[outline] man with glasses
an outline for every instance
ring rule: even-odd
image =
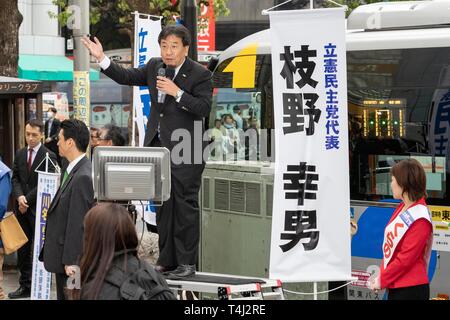
[[[112,124],[107,124],[98,131],[97,139],[98,143],[97,145],[100,146],[124,146],[125,144],[125,138],[123,137],[121,129],[119,127]]]

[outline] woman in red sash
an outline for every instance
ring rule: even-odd
[[[383,261],[380,268],[380,274],[376,277],[369,281],[369,287],[373,290],[387,289],[388,295],[388,300],[428,300],[430,295],[429,284],[427,273],[427,268],[431,251],[432,239],[432,227],[431,218],[425,201],[426,193],[426,176],[422,166],[416,159],[407,159],[399,162],[391,168],[391,187],[394,199],[402,200],[392,216],[385,230],[383,246]]]

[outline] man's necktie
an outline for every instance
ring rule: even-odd
[[[32,165],[32,161],[33,149],[30,148],[29,150],[29,154],[27,164],[28,169],[30,172]]]
[[[49,120],[48,124],[48,128],[47,137],[49,138],[50,136],[52,124],[53,120]]]
[[[61,185],[61,187],[64,186],[65,183],[69,175],[67,171],[65,171],[64,174],[63,179]]]

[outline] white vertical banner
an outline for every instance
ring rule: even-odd
[[[275,172],[270,260],[270,277],[289,282],[309,282],[351,280],[351,256],[348,134],[345,28],[345,13],[343,8],[325,9],[281,11],[270,11],[270,37],[272,45],[272,65],[276,138]]]
[[[158,42],[158,37],[162,29],[161,26],[161,20],[152,20],[150,16],[146,16],[146,18],[141,18],[139,14],[135,14],[135,26],[134,59],[134,67],[136,68],[144,66],[152,57],[160,57],[160,50]],[[150,116],[150,110],[151,106],[150,95],[148,87],[135,87],[133,89],[133,105],[135,117],[134,119],[133,128],[136,124],[139,134],[139,146],[143,146],[147,123]],[[134,140],[134,131],[133,133],[133,142]]]
[[[60,175],[57,173],[47,173],[39,172],[38,177],[36,208],[36,213],[33,258],[32,275],[31,296],[31,300],[50,300],[51,284],[51,273],[45,270],[43,262],[38,261],[38,257],[43,245],[47,215],[48,210],[53,199],[59,187],[59,179]]]

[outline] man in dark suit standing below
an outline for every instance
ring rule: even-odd
[[[58,146],[60,155],[68,160],[67,168],[63,168],[60,186],[48,210],[44,244],[39,259],[44,262],[45,270],[56,274],[57,300],[65,300],[64,289],[68,276],[74,276],[78,270],[82,249],[83,234],[84,230],[83,225],[84,216],[94,203],[94,194],[92,181],[91,162],[85,155],[89,142],[90,137],[89,130],[83,122],[71,119],[62,121],[58,139]]]
[[[94,43],[85,36],[82,41],[99,63],[105,74],[120,84],[138,86],[148,86],[151,99],[151,110],[144,142],[144,146],[160,146],[168,148],[171,152],[171,197],[157,211],[156,217],[160,254],[156,269],[162,272],[166,272],[175,277],[185,277],[195,273],[198,256],[199,238],[199,213],[198,196],[204,164],[202,150],[207,145],[203,142],[204,120],[210,113],[212,96],[211,73],[205,68],[187,57],[190,43],[189,31],[183,25],[169,25],[162,30],[158,38],[161,51],[161,58],[152,58],[145,66],[135,69],[126,69],[111,61],[104,55],[102,47],[97,38]],[[179,151],[179,146],[174,149],[178,142],[177,133],[184,133],[182,144],[189,146]]]
[[[59,154],[57,143],[58,134],[61,123],[56,117],[57,111],[56,107],[49,107],[47,113],[48,119],[45,123],[45,146],[50,150],[55,153],[57,157],[58,163],[61,167],[61,160]]]
[[[25,127],[25,135],[27,146],[17,152],[14,160],[12,181],[14,198],[16,199],[14,209],[17,218],[29,241],[18,250],[18,268],[20,272],[20,277],[19,281],[20,287],[15,291],[8,294],[9,299],[13,299],[29,297],[31,292],[31,288],[33,249],[32,243],[34,239],[38,176],[35,171],[40,163],[44,160],[47,152],[48,152],[51,160],[56,164],[56,157],[54,153],[43,146],[41,142],[44,134],[42,122],[37,120],[30,120]],[[42,165],[39,169],[43,169]]]

